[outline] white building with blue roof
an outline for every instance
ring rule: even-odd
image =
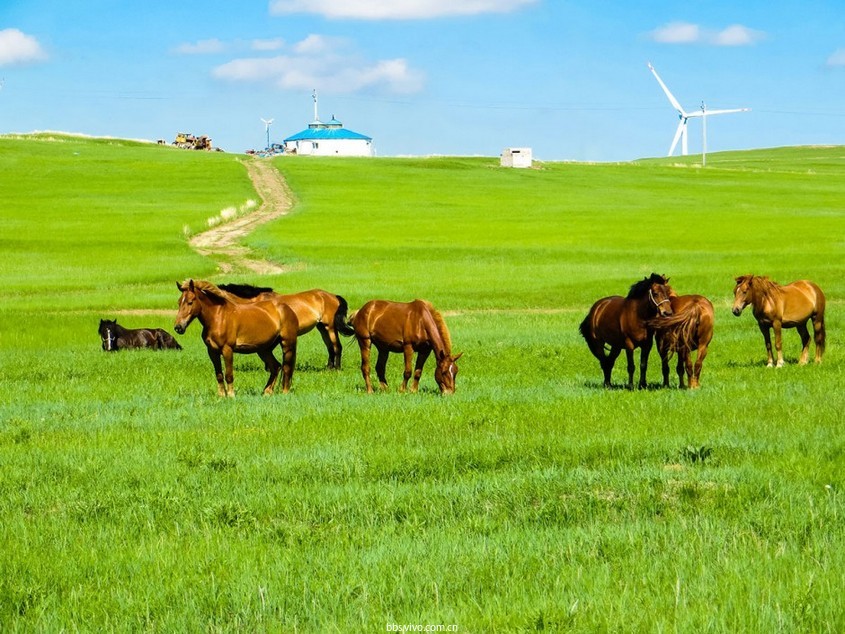
[[[308,125],[308,128],[284,139],[283,146],[285,153],[290,154],[318,156],[374,156],[372,138],[345,128],[333,115],[330,121],[325,123],[319,120],[317,113],[317,96],[315,91],[313,95],[314,103],[314,121]]]

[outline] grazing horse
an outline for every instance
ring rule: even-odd
[[[779,285],[765,276],[744,275],[736,278],[736,285],[734,291],[735,300],[732,309],[734,316],[740,316],[746,305],[751,304],[754,316],[763,335],[767,352],[767,366],[771,368],[774,364],[771,342],[770,329],[774,329],[777,358],[777,367],[782,367],[784,363],[782,348],[782,328],[796,328],[802,341],[802,351],[798,363],[803,365],[808,362],[810,337],[807,325],[808,319],[813,321],[815,348],[815,363],[821,363],[825,347],[825,333],[824,316],[826,300],[824,294],[817,284],[807,280],[799,280],[786,285]]]
[[[412,374],[412,354],[417,353],[411,392],[417,391],[424,364],[431,353],[435,352],[436,364],[434,378],[442,394],[454,394],[456,377],[458,370],[457,361],[463,354],[453,355],[451,349],[451,337],[442,316],[429,302],[417,299],[409,303],[374,300],[367,303],[353,315],[351,323],[361,351],[361,369],[368,393],[374,392],[370,377],[370,355],[371,345],[375,346],[378,352],[376,371],[382,389],[388,388],[385,373],[389,352],[403,353],[405,366],[401,391],[405,391]]]
[[[101,320],[98,329],[102,342],[102,350],[107,351],[116,351],[121,349],[132,348],[171,349],[181,350],[182,348],[170,333],[160,328],[150,329],[145,328],[139,329],[128,329],[118,324],[116,320]]]
[[[272,394],[280,369],[282,370],[282,389],[285,394],[289,391],[294,369],[298,326],[295,314],[285,303],[270,301],[243,302],[209,282],[189,280],[176,286],[181,292],[178,311],[174,327],[177,333],[183,334],[195,317],[203,326],[202,337],[215,370],[219,396],[234,396],[233,377],[233,353],[256,353],[263,360],[270,375],[264,389],[264,395]],[[281,366],[273,354],[273,349],[280,344],[283,352],[283,361]],[[225,378],[221,364],[221,356],[225,364]]]
[[[328,369],[340,369],[341,363],[342,346],[338,335],[351,336],[355,333],[346,321],[348,305],[343,297],[318,289],[314,289],[292,294],[279,294],[274,292],[272,288],[238,284],[223,284],[218,287],[244,300],[255,301],[279,300],[287,304],[296,314],[299,325],[298,335],[303,335],[316,327],[322,337],[328,352]]]
[[[628,375],[627,389],[633,389],[633,378],[635,369],[634,350],[641,347],[639,388],[647,387],[646,377],[648,358],[653,342],[653,327],[649,326],[649,321],[658,315],[667,316],[673,314],[669,297],[671,291],[667,277],[653,273],[647,277],[631,286],[627,297],[609,296],[595,302],[580,325],[580,331],[593,355],[599,360],[604,376],[604,387],[610,387],[612,369],[622,349],[626,350]],[[605,345],[609,346],[609,352],[605,355]]]
[[[663,383],[664,387],[669,387],[669,362],[673,353],[677,351],[678,357],[676,370],[678,375],[680,389],[685,387],[685,373],[688,380],[688,387],[692,389],[700,388],[700,378],[703,362],[708,352],[708,347],[712,339],[714,330],[714,311],[712,303],[703,295],[676,295],[673,290],[670,294],[670,303],[673,314],[667,317],[657,317],[649,321],[649,325],[655,329],[656,341],[662,363]],[[692,351],[696,350],[696,360],[693,366]]]

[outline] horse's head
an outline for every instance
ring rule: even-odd
[[[117,350],[116,320],[102,320],[101,318],[98,331],[102,341],[102,349],[106,351],[113,351]]]
[[[454,356],[442,350],[437,356],[437,365],[435,369],[435,380],[442,394],[453,394],[455,391],[455,382],[459,369],[456,363],[463,353]]]
[[[177,283],[177,287],[181,293],[178,303],[178,311],[174,326],[174,330],[179,334],[184,334],[191,321],[201,313],[202,309],[202,304],[198,296],[200,291],[197,288],[193,280],[189,280],[183,283]]]
[[[754,275],[745,275],[735,278],[736,285],[734,291],[734,302],[732,308],[732,313],[736,316],[740,316],[745,307],[751,302],[750,298],[753,280]]]
[[[651,277],[647,279],[649,285],[648,295],[650,300],[655,307],[659,316],[663,317],[667,317],[673,314],[671,303],[671,297],[676,295],[669,285],[669,278],[662,275],[658,275],[653,273]]]

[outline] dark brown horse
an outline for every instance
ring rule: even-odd
[[[655,328],[657,348],[662,360],[663,386],[669,388],[669,362],[673,353],[677,352],[678,356],[676,371],[678,375],[680,388],[685,388],[685,375],[688,379],[688,386],[692,389],[700,387],[700,378],[703,362],[708,352],[708,347],[712,339],[714,330],[714,311],[712,303],[704,296],[695,294],[678,296],[672,291],[669,296],[673,314],[667,317],[657,317],[648,323]],[[692,351],[696,352],[695,365],[692,361]]]
[[[171,334],[160,328],[154,328],[128,329],[118,324],[116,320],[100,320],[98,331],[101,338],[102,349],[106,351],[116,351],[121,349],[136,348],[169,349],[181,350],[181,347]]]
[[[214,367],[220,396],[234,396],[233,377],[233,353],[256,353],[263,360],[270,375],[263,394],[272,394],[280,369],[282,370],[282,389],[285,394],[289,391],[294,369],[298,326],[296,315],[285,303],[272,301],[243,302],[209,282],[189,280],[177,286],[181,293],[178,312],[174,328],[178,334],[183,334],[190,323],[196,318],[203,326],[202,337]],[[281,366],[273,354],[273,349],[280,344],[283,352],[283,361]],[[221,364],[221,356],[225,364],[225,378]]]
[[[752,305],[753,314],[763,335],[767,352],[767,366],[771,368],[774,364],[771,342],[770,329],[774,330],[777,355],[777,367],[782,367],[784,363],[782,348],[782,328],[796,328],[802,341],[802,351],[798,363],[802,365],[808,363],[810,334],[806,323],[811,319],[813,323],[815,346],[815,363],[821,363],[825,347],[825,331],[824,316],[826,300],[824,294],[817,284],[807,280],[799,280],[783,286],[776,283],[765,276],[744,275],[736,278],[736,285],[734,291],[735,299],[732,310],[734,316],[739,316],[748,304]]]
[[[280,294],[267,287],[259,287],[243,284],[223,284],[218,287],[246,300],[253,301],[279,300],[287,304],[296,314],[299,325],[299,335],[305,334],[316,327],[323,340],[328,352],[328,369],[340,369],[341,365],[342,344],[338,335],[351,336],[355,333],[346,321],[348,306],[344,297],[319,289],[314,289],[292,294]]]
[[[635,369],[634,349],[641,348],[639,388],[647,387],[646,377],[648,358],[653,342],[653,328],[647,323],[658,315],[667,316],[672,314],[669,296],[671,290],[667,277],[653,273],[647,277],[631,286],[627,297],[613,296],[603,298],[595,302],[580,325],[580,331],[593,355],[599,360],[604,376],[604,387],[611,387],[611,374],[616,360],[622,350],[626,350],[628,377],[627,387],[633,390],[633,378]],[[605,345],[609,346],[609,351],[605,355]]]
[[[417,391],[424,364],[433,351],[437,362],[434,376],[441,393],[448,394],[454,393],[458,367],[456,362],[463,354],[452,355],[450,334],[440,313],[428,302],[421,300],[404,303],[381,300],[372,300],[355,313],[351,321],[361,352],[361,369],[368,394],[374,392],[370,376],[370,351],[373,344],[377,350],[376,372],[382,389],[388,388],[385,372],[389,353],[395,352],[404,354],[404,371],[401,391],[405,391],[412,374],[412,359],[415,351],[417,355],[411,392]]]

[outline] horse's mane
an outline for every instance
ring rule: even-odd
[[[210,282],[202,280],[186,280],[179,288],[184,288],[193,283],[194,289],[202,292],[217,302],[232,301],[227,298],[227,292],[216,285]]]
[[[753,288],[764,298],[770,298],[777,295],[782,292],[782,287],[767,276],[751,275],[745,275],[737,278],[737,286],[747,280]]]
[[[653,284],[659,284],[663,285],[668,284],[668,280],[665,276],[653,273],[651,275],[636,283],[631,286],[626,299],[637,299],[644,296],[649,290]]]
[[[781,286],[766,276],[752,276],[754,287],[760,291],[765,297],[771,297],[780,293],[781,291]]]
[[[250,299],[257,297],[261,294],[266,293],[273,292],[273,289],[269,287],[259,287],[247,284],[241,284],[234,283],[230,284],[222,284],[218,285],[219,289],[226,291],[241,298]]]
[[[429,302],[423,301],[430,313],[443,340],[447,355],[452,353],[452,343],[450,333],[442,316],[439,311],[432,306]]]

